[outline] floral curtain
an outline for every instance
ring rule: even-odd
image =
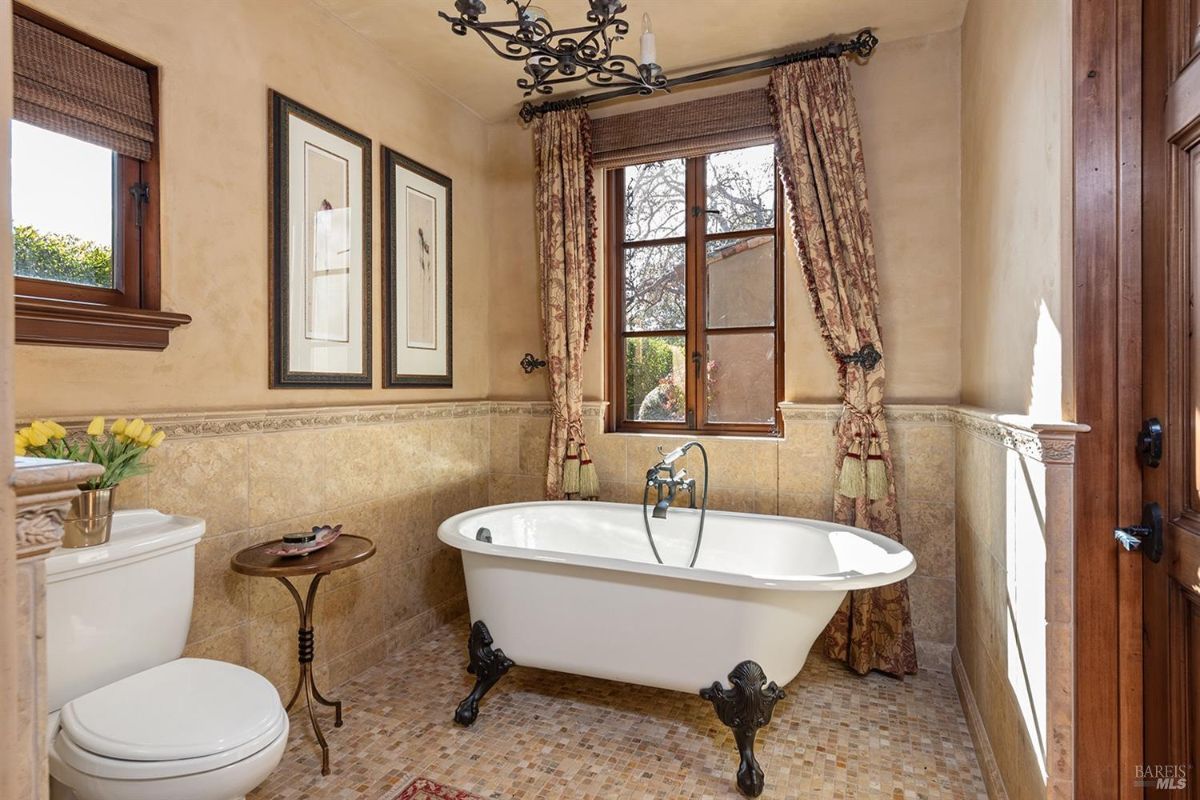
[[[587,449],[582,422],[582,359],[590,338],[594,304],[596,215],[591,157],[590,120],[581,108],[550,112],[533,122],[536,176],[536,220],[541,272],[541,312],[552,407],[545,494],[547,499],[573,498],[592,499],[598,496],[598,480]]]
[[[776,133],[777,157],[791,208],[793,231],[814,309],[828,349],[837,363],[844,410],[836,426],[835,521],[867,528],[900,542],[901,533],[888,432],[884,417],[885,363],[879,328],[879,297],[861,137],[847,66],[842,58],[824,58],[775,68],[768,87]],[[917,671],[907,582],[849,594],[825,632],[826,652],[862,674],[873,669],[899,676]]]

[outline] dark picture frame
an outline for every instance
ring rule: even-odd
[[[372,363],[371,233],[372,219],[372,140],[274,90],[269,90],[269,274],[270,388],[371,388],[373,384]],[[297,269],[291,244],[296,240],[296,216],[291,205],[295,184],[290,170],[300,146],[307,148],[302,155],[306,175],[296,176],[307,203],[309,150],[329,163],[325,183],[340,182],[344,171],[343,197],[335,199],[346,206],[334,206],[324,199],[313,221],[312,254],[308,253],[309,230],[303,232],[306,251],[302,253],[305,282],[299,287],[294,279]],[[341,345],[345,345],[341,355],[353,369],[334,371],[302,368],[310,347],[325,347],[328,353]],[[328,151],[308,141],[291,142],[290,125],[293,119],[312,127],[314,138],[325,136],[333,146]],[[335,254],[337,265],[318,263],[322,252]],[[353,203],[361,203],[358,224],[353,223]],[[297,320],[295,311],[301,301],[304,320]],[[352,179],[355,169],[359,170],[361,187]],[[320,292],[319,313],[312,310]],[[329,215],[323,222],[319,219],[327,210]],[[302,212],[305,226],[309,224],[307,215]],[[297,322],[304,328],[298,336]],[[342,157],[353,152],[352,160]]]
[[[381,146],[382,194],[383,223],[382,227],[384,263],[382,272],[385,364],[383,372],[384,387],[451,387],[453,383],[453,321],[452,306],[453,218],[452,179],[386,146]],[[429,219],[434,221],[432,240],[426,238],[423,230],[418,231],[419,240],[413,238],[409,223],[414,214],[411,203],[397,203],[398,191],[401,187],[430,200]],[[433,271],[432,284],[419,284],[408,271],[408,254],[414,250],[429,254]],[[425,286],[428,293],[425,304],[411,294],[415,286]],[[411,310],[433,303],[432,308],[415,322]],[[432,193],[423,192],[412,183],[435,189]]]

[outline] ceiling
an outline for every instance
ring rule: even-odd
[[[659,60],[668,76],[683,74],[694,69],[792,50],[795,45],[871,27],[883,42],[954,29],[961,23],[967,0],[628,0],[630,33],[617,49],[636,58],[643,12],[651,15]],[[489,122],[509,117],[524,99],[514,82],[522,75],[520,63],[501,60],[472,31],[465,37],[455,36],[437,11],[453,12],[454,0],[313,0],[351,28],[384,49],[396,62],[420,75]],[[535,0],[558,28],[584,24],[588,0]],[[514,13],[504,0],[487,0],[489,8],[483,19],[510,19]],[[556,96],[570,94],[561,88]]]

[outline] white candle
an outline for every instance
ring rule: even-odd
[[[640,63],[644,65],[657,64],[657,59],[655,37],[652,30],[650,18],[648,13],[643,13],[643,32],[640,39],[641,54]]]

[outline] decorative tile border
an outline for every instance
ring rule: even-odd
[[[144,417],[149,424],[162,429],[173,439],[224,436],[358,425],[368,425],[427,419],[455,419],[491,416],[548,417],[552,406],[547,401],[498,401],[476,400],[447,402],[213,412],[148,414]],[[894,423],[951,424],[1044,463],[1070,464],[1074,462],[1074,442],[1076,434],[1090,430],[1086,425],[1060,421],[1040,422],[1030,417],[997,414],[973,408],[942,405],[897,404],[886,407],[887,420]],[[779,405],[785,422],[835,422],[841,414],[841,404],[809,404],[784,402]],[[589,401],[584,404],[583,417],[593,419],[603,419],[607,402]],[[68,430],[86,429],[88,419],[59,420]]]
[[[492,412],[489,401],[474,401],[421,403],[352,407],[327,407],[217,412],[147,414],[143,417],[149,424],[166,431],[168,437],[174,439],[225,436],[359,425],[386,424],[411,420],[486,417]],[[84,430],[90,420],[84,419],[66,419],[59,422],[70,430]]]
[[[952,424],[954,411],[945,405],[937,404],[893,404],[885,407],[885,417],[890,423]],[[843,405],[830,403],[818,404],[783,402],[778,405],[785,421],[806,422],[835,422],[841,416]]]
[[[885,408],[887,421],[894,423],[946,424],[962,429],[1016,451],[1029,458],[1048,464],[1074,464],[1075,436],[1090,430],[1086,425],[1062,421],[1039,421],[1033,417],[994,413],[972,407],[939,405],[897,404]],[[841,414],[841,404],[806,404],[785,402],[779,405],[785,422],[835,422]]]
[[[493,401],[488,404],[490,408],[490,413],[497,416],[514,416],[547,417],[551,415],[551,403],[547,401]],[[586,418],[604,418],[607,401],[586,401],[583,405],[582,416]]]
[[[1062,421],[1041,422],[1029,416],[997,414],[970,407],[954,407],[954,423],[959,428],[1018,452],[1024,456],[1046,464],[1073,464],[1075,456],[1075,435],[1091,430],[1087,425]]]

